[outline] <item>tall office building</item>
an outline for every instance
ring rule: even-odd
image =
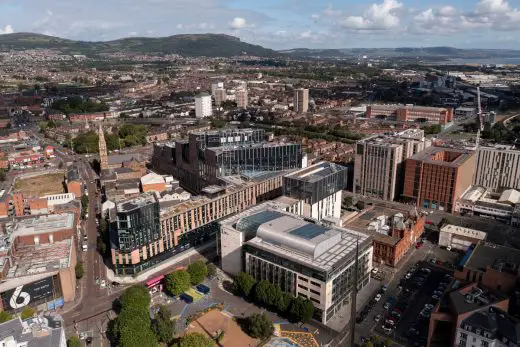
[[[226,90],[222,88],[217,88],[214,93],[215,103],[216,106],[221,106],[223,102],[227,100],[227,97]]]
[[[236,99],[237,107],[240,108],[247,108],[248,106],[248,94],[247,89],[240,89],[236,91]]]
[[[293,100],[294,107],[294,111],[298,113],[305,113],[308,111],[309,99],[309,90],[307,89],[299,88],[301,89],[296,89],[294,92],[294,102]]]
[[[154,150],[154,157],[152,162],[164,167],[166,163],[171,163],[172,173],[186,189],[198,194],[205,186],[221,184],[220,177],[235,175],[251,175],[284,170],[301,168],[304,157],[302,153],[300,144],[268,142],[265,141],[265,131],[261,129],[220,129],[211,131],[194,133],[190,134],[188,140],[182,140],[175,142],[175,151],[166,151]]]
[[[212,116],[212,102],[211,95],[210,95],[206,93],[201,93],[195,97],[195,110],[196,118],[204,118]]]
[[[469,150],[435,147],[431,147],[406,160],[406,165],[404,179],[404,188],[403,197],[407,198],[416,203],[417,207],[444,210],[452,212],[457,201],[468,188],[472,186],[473,174],[475,165],[476,157],[474,152]]]
[[[400,197],[403,189],[403,179],[404,161],[408,158],[430,146],[430,141],[424,138],[424,131],[419,129],[409,129],[393,135],[374,136],[357,142],[356,147],[354,170],[354,192],[357,194],[365,195],[386,200],[393,200]]]
[[[279,210],[270,202],[266,202],[220,222],[220,249],[223,271],[232,274],[237,274],[242,271],[249,273],[258,281],[265,280],[278,286],[281,290],[294,296],[303,297],[311,300],[314,306],[314,318],[324,324],[334,317],[352,300],[351,295],[354,285],[356,261],[356,243],[359,250],[357,258],[358,269],[357,284],[358,290],[369,283],[372,264],[372,241],[369,235],[351,230],[324,225],[318,222],[311,222],[301,217]]]
[[[108,155],[106,142],[104,136],[104,132],[102,128],[101,124],[99,125],[98,134],[99,153],[100,159],[100,167],[101,171],[108,170],[109,168],[108,159]]]
[[[284,197],[280,198],[280,201],[285,201],[288,205],[286,209],[289,212],[318,220],[328,217],[340,219],[341,215],[342,192],[347,186],[347,181],[348,171],[347,167],[328,162],[320,162],[284,176],[284,182],[283,187]]]
[[[502,190],[510,188],[516,189],[520,189],[520,151],[516,150],[509,146],[498,146],[492,147],[479,147],[477,153],[477,160],[474,184],[496,191]]]
[[[151,266],[161,260],[157,255],[162,253],[162,248],[160,228],[160,215],[159,204],[155,196],[151,193],[147,193],[135,198],[122,201],[116,204],[116,219],[111,223],[110,230],[110,237],[112,258],[113,264],[116,265],[118,274],[133,274]]]

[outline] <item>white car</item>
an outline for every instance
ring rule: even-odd
[[[446,248],[447,251],[451,251],[451,246],[449,246],[447,247]]]
[[[374,301],[378,302],[379,300],[380,302],[381,296],[382,298],[381,294],[377,294],[374,298]]]
[[[412,275],[409,271],[405,276],[405,279],[410,279]]]

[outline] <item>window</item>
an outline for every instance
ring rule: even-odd
[[[305,290],[309,290],[308,289],[307,287],[302,285],[303,284],[298,284],[298,287]]]
[[[320,294],[321,293],[315,290],[311,289],[310,288],[310,292],[314,294],[319,296]]]
[[[486,341],[481,341],[481,346],[484,347],[488,347],[489,345],[490,344]]]
[[[460,333],[460,337],[463,339],[467,339],[467,334],[465,333]]]

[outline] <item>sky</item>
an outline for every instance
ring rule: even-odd
[[[461,48],[497,48],[520,49],[520,0],[184,0],[0,0],[0,34],[19,32],[34,32],[72,39],[95,41],[103,41],[132,36],[156,37],[190,33],[222,33],[236,36],[244,41],[275,49],[308,48],[401,47],[449,46]]]

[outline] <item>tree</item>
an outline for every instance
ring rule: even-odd
[[[84,267],[83,262],[80,261],[76,263],[75,270],[76,277],[77,279],[81,279],[84,275]]]
[[[120,303],[123,308],[133,307],[135,308],[148,310],[150,303],[150,295],[147,289],[144,285],[134,285],[134,286],[127,288],[124,292],[120,298]]]
[[[201,260],[196,261],[196,262],[189,264],[187,270],[190,276],[191,283],[194,285],[197,285],[201,283],[206,277],[208,273],[208,271],[205,263]]]
[[[165,281],[165,287],[168,292],[172,295],[177,296],[189,289],[191,284],[190,275],[186,270],[178,270],[166,276]]]
[[[79,338],[75,336],[71,336],[67,341],[67,347],[81,347],[81,342]]]
[[[352,196],[348,196],[344,198],[343,203],[347,208],[348,208],[352,207],[354,203],[353,200]]]
[[[209,338],[205,335],[201,333],[190,333],[181,338],[179,345],[179,347],[214,347],[214,341]]]
[[[5,311],[0,311],[0,323],[3,323],[13,319],[12,315],[8,313]]]
[[[5,181],[6,177],[6,173],[4,169],[0,169],[0,181]]]
[[[298,322],[307,323],[312,317],[314,311],[314,307],[312,303],[309,299],[305,299],[301,297],[297,297],[292,300],[290,309],[289,310],[289,318],[294,322]]]
[[[260,314],[256,313],[248,317],[247,329],[248,327],[248,333],[251,337],[256,338],[264,339],[270,336],[273,332],[273,326],[272,322],[265,313]]]
[[[286,293],[282,293],[278,299],[278,301],[276,305],[277,310],[280,314],[285,315],[288,313],[288,310],[291,305],[292,300],[294,299],[290,294]]]
[[[168,344],[172,340],[174,332],[173,326],[171,320],[171,314],[167,307],[161,304],[158,311],[152,324],[152,329],[156,336],[158,341]]]
[[[252,290],[256,283],[255,279],[250,275],[246,273],[242,272],[240,273],[239,273],[235,279],[233,286],[235,293],[244,297],[249,297],[249,294],[250,296]]]
[[[213,277],[217,275],[217,268],[215,264],[211,263],[210,263],[208,264],[207,265],[207,276],[209,277]]]
[[[392,340],[388,338],[386,338],[383,340],[383,344],[385,347],[389,347],[393,345]]]
[[[24,320],[33,317],[35,314],[35,310],[33,308],[26,306],[23,310],[21,314],[21,319]]]

